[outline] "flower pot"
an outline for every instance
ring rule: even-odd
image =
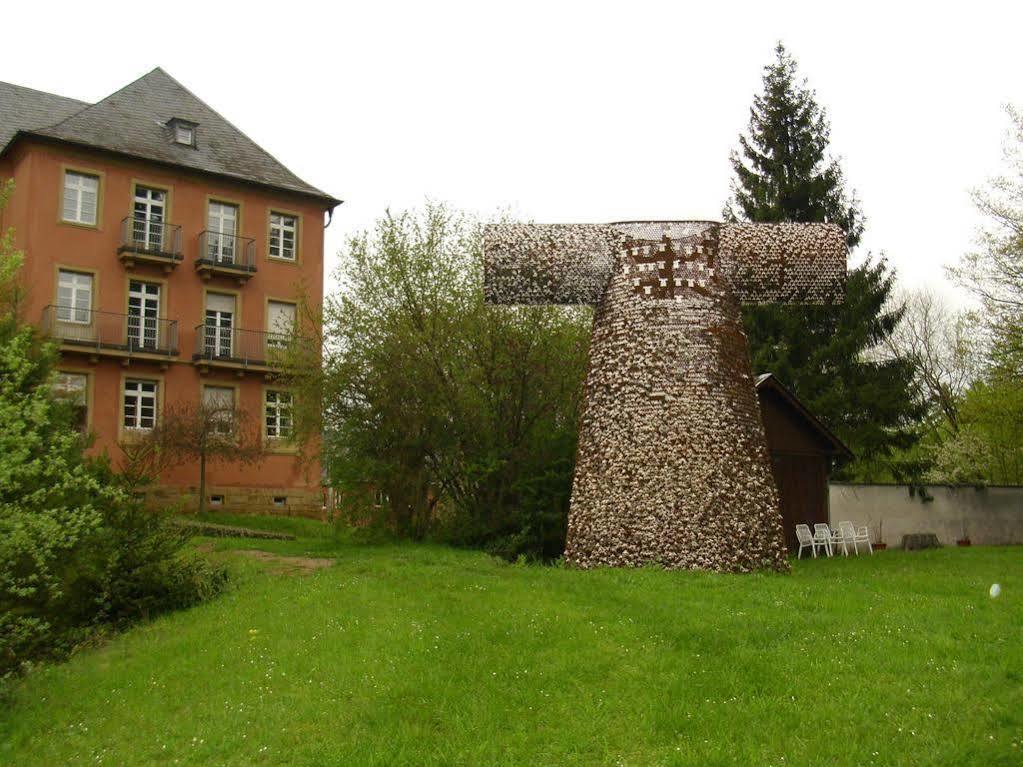
[[[965,538],[957,540],[957,546],[967,547],[971,545],[971,540],[968,538]]]

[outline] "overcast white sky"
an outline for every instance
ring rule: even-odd
[[[94,102],[159,64],[306,180],[345,200],[327,233],[328,269],[348,233],[368,227],[384,210],[420,205],[426,196],[487,214],[503,207],[534,220],[595,222],[634,218],[718,218],[729,188],[728,154],[747,122],[750,102],[777,39],[785,42],[831,116],[833,147],[869,218],[862,251],[886,251],[906,285],[945,283],[942,267],[967,249],[978,221],[967,191],[1000,169],[1006,101],[1023,105],[1023,3],[840,3],[778,3],[513,2],[193,3],[177,0],[172,3],[8,3],[2,12],[0,79]]]

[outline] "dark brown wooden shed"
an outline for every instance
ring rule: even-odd
[[[826,427],[772,374],[766,373],[756,379],[756,386],[776,483],[779,491],[781,511],[786,539],[790,549],[796,548],[795,524],[806,523],[812,527],[814,523],[829,521],[828,506],[828,481],[830,470],[836,461],[850,460],[853,456],[850,450]]]

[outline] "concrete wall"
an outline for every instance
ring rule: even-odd
[[[845,520],[852,521],[857,526],[868,525],[872,541],[877,541],[879,524],[883,521],[883,538],[892,548],[901,545],[903,535],[909,533],[935,533],[942,544],[953,545],[961,537],[964,524],[966,534],[975,545],[1023,544],[1023,487],[958,488],[942,486],[927,486],[926,495],[934,499],[924,503],[918,494],[911,496],[906,485],[862,485],[831,483],[829,489],[831,526]]]

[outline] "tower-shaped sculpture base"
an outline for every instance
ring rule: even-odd
[[[662,233],[660,224],[617,225],[631,236],[595,315],[565,558],[579,566],[660,564],[670,567],[741,571],[788,567],[777,496],[737,300],[724,286],[717,255],[717,226],[678,223]]]
[[[584,303],[596,306],[565,559],[581,567],[661,564],[667,567],[737,571],[787,568],[778,499],[740,316],[740,303],[794,302],[820,304],[841,300],[846,254],[844,235],[837,226],[824,224],[728,224],[677,221],[616,223],[607,225],[491,225],[485,232],[485,288],[488,301],[507,304]]]

